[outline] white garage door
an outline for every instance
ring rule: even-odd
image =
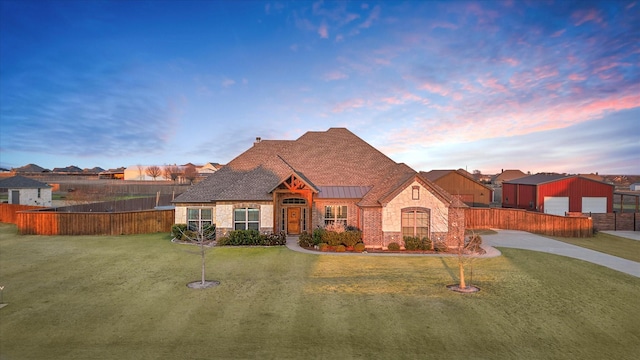
[[[548,214],[558,215],[565,216],[565,213],[569,211],[569,197],[544,197],[544,212]]]
[[[582,197],[582,213],[607,213],[607,197]]]

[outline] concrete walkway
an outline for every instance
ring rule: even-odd
[[[640,278],[640,263],[606,254],[569,244],[526,232],[511,230],[496,230],[498,234],[482,235],[483,243],[482,247],[487,252],[479,258],[486,258],[495,257],[502,254],[495,247],[502,247],[522,249],[544,252],[579,259],[603,266],[635,276]],[[346,253],[324,252],[313,251],[302,248],[297,244],[297,237],[287,237],[287,247],[292,250],[304,253],[317,255],[340,256],[430,256],[435,257],[450,256],[457,256],[454,254],[411,254],[377,253]]]

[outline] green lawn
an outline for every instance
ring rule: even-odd
[[[549,238],[579,246],[633,261],[640,262],[640,241],[625,238],[604,233],[598,232],[594,237],[588,238],[576,238],[554,237],[549,236]]]
[[[208,278],[221,281],[220,286],[200,291],[187,288],[185,283],[199,279],[199,257],[194,247],[169,243],[167,235],[52,237],[16,235],[16,227],[4,224],[0,226],[0,285],[5,285],[4,300],[10,304],[0,310],[0,359],[350,359],[635,359],[640,351],[640,279],[585,262],[548,254],[502,248],[503,257],[475,260],[472,281],[483,291],[465,295],[451,292],[444,286],[456,282],[456,258],[418,257],[350,257],[300,254],[284,248],[215,248],[208,251]]]

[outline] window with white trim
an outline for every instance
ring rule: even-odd
[[[412,209],[408,210],[403,210],[401,219],[402,233],[403,237],[407,236],[423,238],[424,237],[429,237],[429,233],[430,213],[425,209]]]
[[[211,208],[187,208],[187,217],[188,229],[196,231],[202,231],[205,227],[213,224],[212,217],[212,213],[213,213]]]
[[[234,210],[234,230],[259,230],[259,221],[260,217],[259,214],[259,209],[253,208],[240,208]]]
[[[325,206],[324,219],[325,226],[331,225],[337,222],[342,223],[346,228],[347,224],[347,206],[341,205],[332,205],[330,206]]]

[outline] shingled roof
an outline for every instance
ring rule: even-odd
[[[264,140],[257,142],[250,148],[204,180],[176,198],[173,202],[248,201],[272,200],[271,191],[293,174],[303,179],[324,198],[330,195],[322,192],[334,191],[338,187],[354,190],[362,197],[359,205],[364,206],[380,206],[380,200],[411,178],[418,176],[417,172],[404,164],[398,164],[345,128],[333,128],[320,132],[314,131],[306,133],[296,140]]]
[[[8,189],[31,188],[29,189],[40,188],[50,188],[51,186],[45,183],[22,176],[18,175],[1,180],[0,181],[0,188]]]

